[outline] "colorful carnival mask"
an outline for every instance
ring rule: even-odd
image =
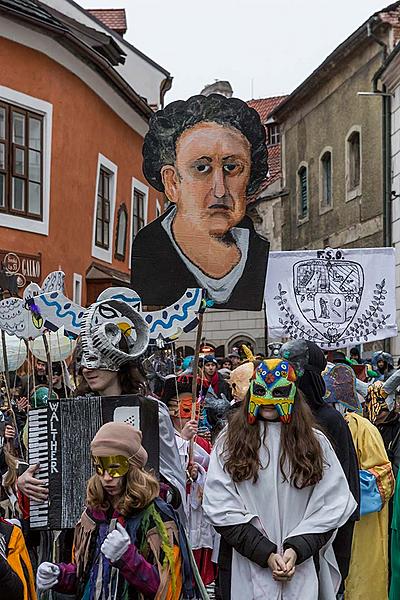
[[[168,404],[169,412],[172,417],[177,417],[181,419],[190,419],[192,412],[192,396],[188,392],[184,392],[179,394],[179,401],[175,398],[170,400]],[[199,401],[196,404],[196,414],[195,418],[198,419],[199,415]]]
[[[279,359],[266,359],[256,369],[250,387],[250,397],[248,405],[248,420],[250,424],[253,424],[259,415],[260,406],[274,406],[278,413],[281,421],[284,423],[290,423],[292,411],[296,391],[296,387],[295,383],[297,378],[294,368],[288,361]]]
[[[325,402],[335,404],[340,404],[346,410],[362,415],[362,409],[356,388],[356,377],[354,371],[350,366],[343,364],[336,364],[331,369],[327,369],[323,376],[326,388],[326,392],[324,398]]]
[[[107,457],[92,456],[92,460],[97,474],[103,476],[105,471],[113,478],[123,477],[129,470],[129,460],[127,457],[120,455],[116,455],[114,456],[105,456]]]

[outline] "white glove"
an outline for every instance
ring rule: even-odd
[[[36,579],[36,583],[38,591],[51,589],[53,587],[57,584],[60,573],[59,567],[55,564],[49,562],[45,562],[40,564],[37,571]]]
[[[123,555],[127,550],[131,542],[130,538],[124,527],[122,527],[120,523],[116,523],[116,528],[108,534],[101,547],[101,551],[107,559],[113,562],[117,562]]]

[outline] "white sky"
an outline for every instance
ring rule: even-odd
[[[125,8],[128,20],[127,40],[170,72],[174,78],[172,89],[166,96],[166,103],[198,93],[206,85],[218,79],[229,80],[234,90],[234,95],[245,100],[289,93],[319,65],[329,53],[375,12],[386,6],[383,0],[262,0],[97,0],[77,0],[84,8]]]

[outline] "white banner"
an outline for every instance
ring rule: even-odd
[[[395,288],[395,253],[393,248],[369,248],[365,249],[286,251],[270,253],[269,258],[265,292],[265,298],[269,335],[270,339],[289,338],[295,339],[302,338],[313,341],[323,349],[341,348],[395,336],[397,335]]]

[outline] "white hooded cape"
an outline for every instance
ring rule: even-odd
[[[333,449],[326,437],[320,432],[316,432],[323,451],[325,464],[323,478],[318,484],[299,490],[283,479],[279,466],[280,442],[281,424],[259,422],[261,436],[264,428],[268,428],[265,445],[260,448],[261,465],[269,465],[260,471],[257,483],[250,481],[235,484],[228,473],[223,470],[224,462],[222,454],[225,435],[223,431],[214,448],[207,476],[203,502],[203,508],[213,526],[228,526],[249,522],[265,533],[268,538],[277,545],[278,552],[282,552],[282,545],[288,537],[305,534],[326,532],[337,529],[347,521],[356,508],[356,503],[349,489],[344,473]],[[233,550],[232,563],[231,600],[334,600],[341,580],[332,548],[333,537],[320,551],[320,570],[317,576],[312,557],[297,566],[292,581],[283,583],[274,581],[269,568],[262,568]]]

